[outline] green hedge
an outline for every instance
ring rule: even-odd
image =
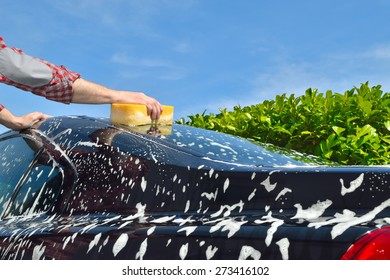
[[[264,143],[270,143],[282,147],[313,155],[342,164],[355,165],[381,165],[390,163],[390,93],[383,93],[380,85],[371,87],[367,82],[359,87],[355,87],[341,94],[330,91],[321,94],[315,89],[307,89],[305,93],[299,96],[283,94],[278,96],[273,100],[268,100],[256,105],[242,107],[237,105],[232,111],[221,109],[219,114],[199,114],[188,116],[189,120],[180,119],[178,123],[204,128],[239,136]]]

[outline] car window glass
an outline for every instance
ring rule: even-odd
[[[140,134],[140,138],[133,137],[129,137],[124,133],[116,135],[113,140],[113,144],[119,147],[124,151],[129,151],[137,156],[146,157],[153,154],[154,159],[166,162],[180,165],[183,161],[177,159],[177,152],[171,153],[167,146],[202,158],[216,160],[229,163],[258,166],[291,166],[289,165],[299,166],[310,165],[311,162],[306,163],[295,159],[295,155],[292,152],[287,155],[272,150],[253,143],[245,139],[211,131],[185,126],[174,125],[170,134],[153,137]],[[157,142],[164,146],[158,147]]]
[[[47,211],[53,204],[60,190],[63,180],[63,172],[59,165],[44,151],[34,163],[30,172],[19,189],[15,199],[11,202],[10,209],[7,214],[7,217],[13,216],[34,214]]]
[[[298,166],[307,165],[307,164],[295,159],[292,153],[290,155],[286,155],[272,151],[266,148],[239,137],[234,137],[230,135],[222,133],[217,133],[213,131],[184,126],[174,126],[171,134],[161,137],[161,140],[173,143],[179,148],[186,150],[190,150],[203,155],[208,158],[232,163],[249,165],[266,166],[279,166],[294,165]]]
[[[19,181],[22,177],[35,157],[36,153],[26,142],[22,137],[15,137],[4,140],[0,142],[0,214],[4,211],[13,193],[14,189],[17,185]]]

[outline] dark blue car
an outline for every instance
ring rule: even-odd
[[[320,162],[315,158],[266,145],[260,146],[243,139],[215,132],[179,125],[164,127],[124,127],[112,124],[109,120],[84,117],[59,117],[49,119],[38,128],[19,132],[9,131],[0,136],[0,259],[167,259],[302,259],[306,260],[361,259],[390,259],[390,168],[385,166],[340,166]]]

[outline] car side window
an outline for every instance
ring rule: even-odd
[[[34,158],[37,152],[25,143],[27,142],[21,137],[14,137],[0,141],[0,215],[6,209],[14,191],[19,182],[23,177],[23,176],[28,169]]]
[[[61,169],[52,159],[47,161],[47,155],[41,155],[40,160],[35,161],[31,170],[19,189],[15,197],[11,202],[9,211],[7,213],[7,217],[23,215],[28,215],[40,213],[49,210],[56,198],[60,190],[63,180]],[[45,162],[41,162],[42,158],[44,158]]]
[[[0,171],[0,213],[3,219],[15,216],[23,216],[40,213],[48,211],[55,201],[59,193],[64,182],[64,173],[62,167],[57,162],[53,156],[43,148],[41,143],[32,138],[19,136],[19,137],[10,138],[0,141],[0,158],[1,162]]]

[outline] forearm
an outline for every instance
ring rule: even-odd
[[[112,103],[114,92],[108,88],[98,84],[90,82],[81,78],[79,78],[73,82],[73,94],[71,102],[73,103],[86,104],[108,104]]]
[[[12,124],[14,123],[14,119],[15,117],[10,111],[5,108],[3,108],[0,112],[0,124],[1,124],[9,128],[11,128]]]
[[[98,84],[85,80],[83,78],[79,78],[73,82],[73,94],[71,102],[73,103],[90,104],[111,104],[115,103],[136,104],[142,104],[147,106],[148,112],[152,119],[158,119],[162,111],[162,107],[158,101],[140,92],[126,91],[114,90]]]
[[[127,91],[128,95],[122,94],[121,95],[122,91],[116,90],[111,89],[96,83],[91,82],[86,80],[82,78],[80,78],[73,82],[73,92],[72,103],[93,104],[101,104],[124,103],[140,103],[140,98],[136,95],[142,95],[142,93],[136,92],[128,92]]]

